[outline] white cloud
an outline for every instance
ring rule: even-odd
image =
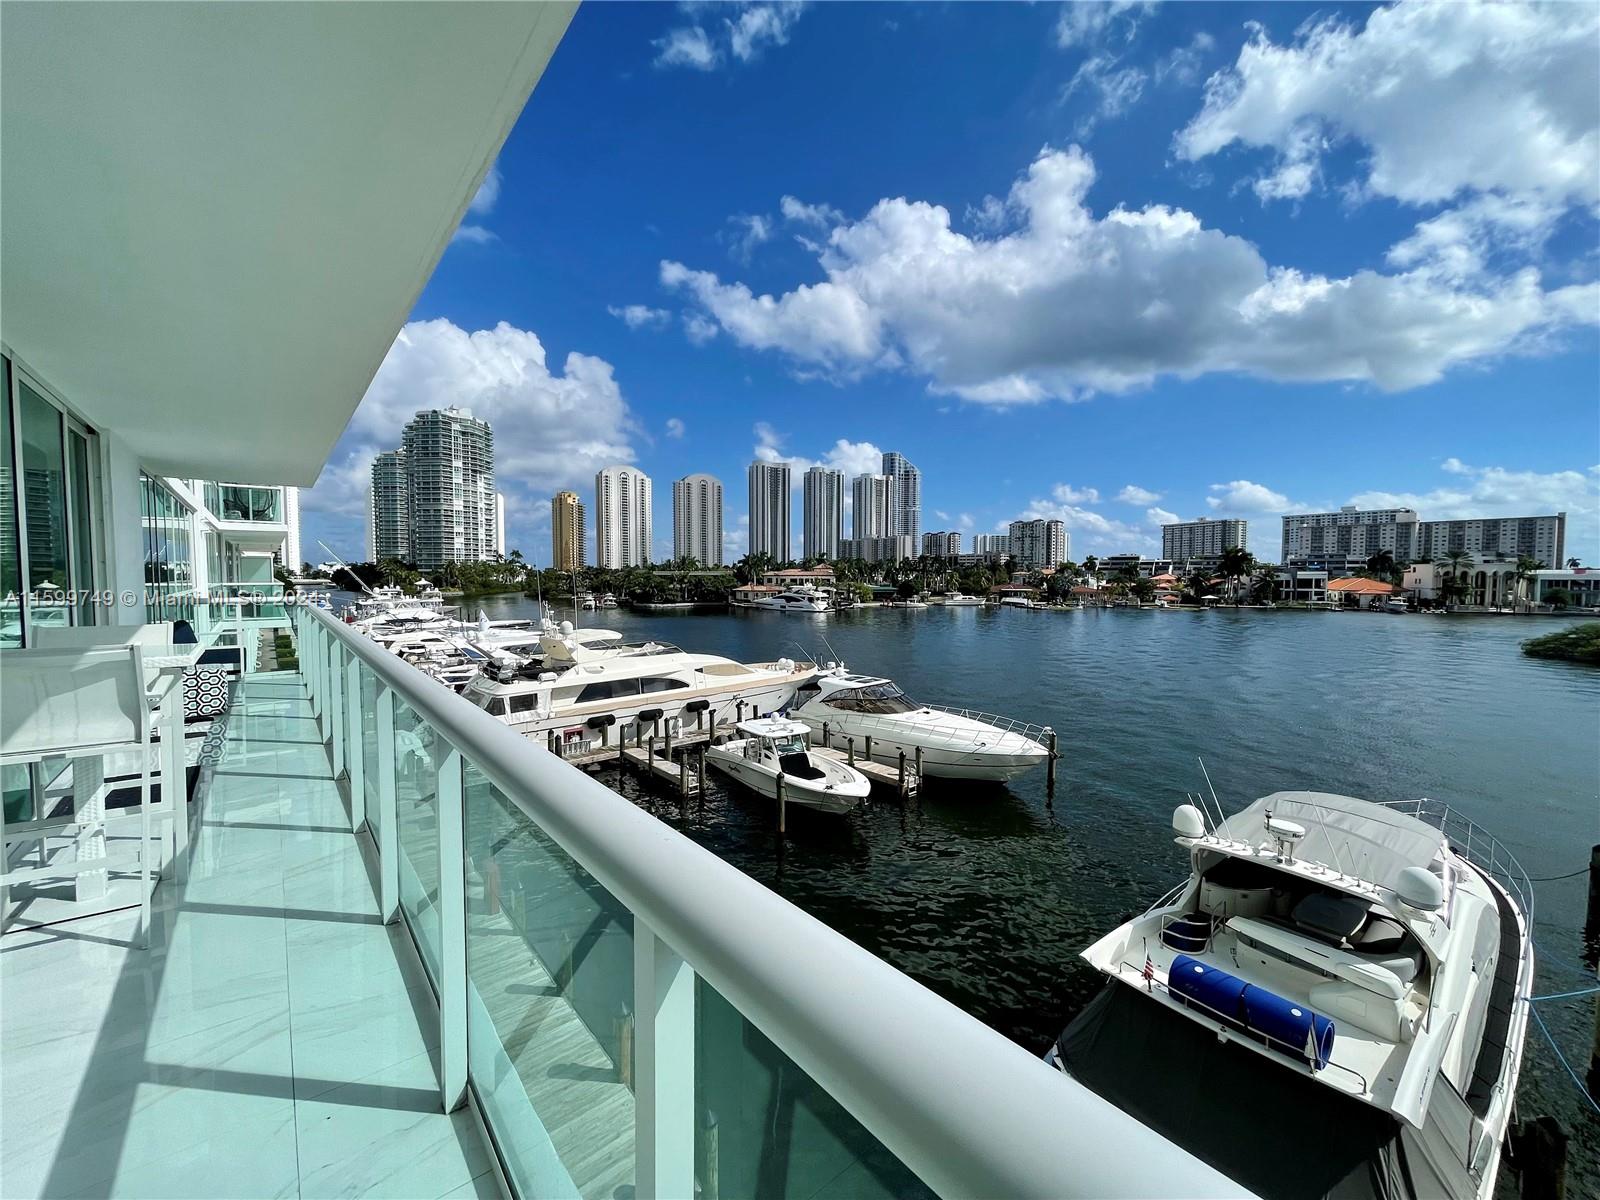
[[[1063,90],[1063,100],[1081,91],[1091,97],[1091,109],[1077,120],[1078,137],[1087,137],[1100,121],[1120,117],[1140,99],[1147,76],[1140,68],[1118,66],[1115,56],[1101,54],[1085,59]]]
[[[1414,4],[1377,8],[1360,29],[1331,16],[1303,26],[1290,44],[1278,45],[1258,25],[1233,66],[1208,80],[1203,108],[1175,138],[1179,157],[1197,161],[1236,143],[1275,151],[1280,161],[1267,192],[1292,196],[1319,163],[1323,146],[1350,139],[1364,147],[1360,189],[1411,204],[1443,203],[1473,191],[1539,197],[1555,202],[1590,206],[1600,199],[1600,102],[1595,46],[1600,33],[1600,8],[1590,4]]]
[[[975,521],[971,513],[963,512],[958,515],[957,524],[958,528],[964,531],[974,528]]]
[[[1071,536],[1070,557],[1079,561],[1087,554],[1103,555],[1109,553],[1141,553],[1159,548],[1159,538],[1149,530],[1133,524],[1115,520],[1063,497],[1079,494],[1067,484],[1058,484],[1052,490],[1052,499],[1033,499],[1016,520],[1060,519]],[[1006,531],[1003,522],[999,531]]]
[[[1062,48],[1093,44],[1102,40],[1127,42],[1135,36],[1139,22],[1156,7],[1149,0],[1069,0],[1061,7],[1056,27],[1057,44]]]
[[[1154,492],[1133,484],[1129,484],[1123,487],[1117,494],[1116,499],[1121,502],[1136,506],[1144,506],[1153,504],[1162,498],[1161,493]]]
[[[684,437],[686,430],[685,422],[676,416],[666,419],[665,426],[666,433],[669,438],[680,439]]]
[[[721,54],[705,30],[697,25],[672,29],[664,37],[652,43],[658,51],[653,64],[659,68],[683,67],[703,71],[713,70],[720,60]]]
[[[1288,497],[1263,485],[1245,480],[1235,480],[1228,483],[1210,485],[1206,503],[1212,510],[1231,514],[1246,513],[1282,513],[1292,507]]]
[[[475,244],[484,244],[498,240],[498,236],[490,230],[483,226],[475,224],[461,224],[452,236],[452,242],[463,242]]]
[[[1205,227],[1195,214],[1167,206],[1117,207],[1097,217],[1086,202],[1096,171],[1085,151],[1045,149],[1011,188],[1006,203],[1018,227],[994,237],[957,232],[944,206],[902,198],[880,200],[863,219],[832,228],[817,260],[825,277],[774,296],[670,260],[660,264],[662,285],[688,295],[698,313],[746,348],[779,351],[810,371],[848,380],[875,370],[901,370],[926,378],[930,389],[974,402],[1005,405],[1142,387],[1160,376],[1236,372],[1279,381],[1353,381],[1397,391],[1435,381],[1459,363],[1545,349],[1559,330],[1595,318],[1600,290],[1588,285],[1546,291],[1533,268],[1454,282],[1425,267],[1394,274],[1365,270],[1338,279],[1270,265],[1247,240]]]
[[[632,330],[643,328],[661,328],[670,322],[671,314],[666,310],[639,304],[631,304],[623,306],[607,306],[607,313],[621,320]]]
[[[723,19],[718,25],[694,24],[675,28],[651,44],[658,50],[653,64],[659,68],[684,67],[701,71],[710,71],[729,59],[744,63],[755,61],[767,47],[786,45],[792,29],[807,6],[804,0],[779,0],[769,3],[749,3],[722,5],[682,4],[680,8],[697,15],[726,12],[735,13],[733,19]]]
[[[1176,513],[1157,507],[1151,507],[1146,509],[1146,518],[1149,523],[1156,526],[1179,523],[1181,519]]]
[[[576,352],[567,355],[560,374],[550,371],[542,344],[534,333],[505,324],[469,333],[444,318],[407,324],[394,341],[316,486],[302,493],[302,508],[316,516],[313,524],[341,538],[346,549],[360,556],[372,456],[399,445],[402,427],[420,410],[457,405],[488,421],[494,429],[497,488],[513,497],[513,516],[533,510],[558,488],[588,489],[599,467],[636,459],[629,437],[637,427],[608,361]],[[531,542],[510,536],[527,554]]]
[[[791,487],[800,487],[805,470],[818,465],[841,471],[845,477],[845,501],[847,509],[850,504],[850,480],[858,475],[881,473],[883,451],[871,442],[854,442],[841,437],[818,459],[784,452],[783,446],[785,439],[770,423],[762,421],[752,427],[757,439],[751,455],[758,461],[789,464],[791,468]]]
[[[1164,84],[1170,79],[1177,86],[1192,86],[1199,82],[1202,71],[1202,59],[1215,47],[1215,38],[1202,31],[1195,33],[1187,45],[1176,48],[1153,66],[1153,77],[1158,84]]]
[[[1074,489],[1069,483],[1056,484],[1052,491],[1052,495],[1059,501],[1072,504],[1087,503],[1099,503],[1100,497],[1098,490],[1093,488]]]
[[[468,213],[480,216],[488,214],[494,207],[498,200],[502,179],[497,163],[492,165],[468,206]]]
[[[844,220],[844,214],[839,210],[825,203],[809,204],[789,195],[784,195],[780,202],[780,213],[786,221],[823,228],[838,224]]]
[[[1590,566],[1600,562],[1600,467],[1546,472],[1471,466],[1454,457],[1445,459],[1440,468],[1453,477],[1451,482],[1425,492],[1362,492],[1347,501],[1361,508],[1409,507],[1417,511],[1422,520],[1545,515],[1565,511],[1568,515],[1566,556],[1582,558]]]
[[[704,345],[716,337],[720,331],[719,326],[713,321],[697,313],[684,313],[683,320],[686,335],[690,342],[696,345]]]
[[[757,214],[738,214],[727,219],[734,230],[727,238],[732,256],[742,264],[749,265],[755,249],[773,236],[773,223],[770,217]]]

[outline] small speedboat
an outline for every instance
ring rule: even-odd
[[[741,721],[736,728],[743,737],[711,746],[706,753],[707,762],[768,799],[776,799],[779,776],[783,778],[785,803],[796,803],[831,813],[848,812],[870,793],[870,783],[862,773],[843,762],[811,753],[807,725],[778,716]]]

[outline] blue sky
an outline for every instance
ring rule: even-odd
[[[303,508],[305,554],[363,557],[366,467],[416,408],[463,404],[494,422],[511,546],[549,562],[549,495],[568,486],[591,498],[596,468],[631,461],[654,477],[657,557],[671,554],[671,480],[701,470],[724,480],[728,558],[744,551],[745,469],[754,456],[866,469],[883,449],[900,450],[924,471],[924,528],[988,532],[1021,515],[1061,516],[1076,556],[1159,549],[1159,523],[1172,516],[1246,516],[1257,555],[1276,556],[1280,512],[1349,504],[1409,504],[1430,517],[1569,512],[1568,554],[1600,562],[1600,252],[1600,11],[1590,6],[1006,5],[589,4],[580,8],[465,221]]]

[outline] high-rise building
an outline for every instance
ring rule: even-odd
[[[494,553],[499,559],[503,559],[507,556],[506,533],[506,500],[503,493],[495,493],[494,532]]]
[[[614,466],[600,470],[596,476],[596,556],[598,566],[611,569],[644,565],[650,561],[653,532],[651,479],[636,468],[625,466]]]
[[[924,534],[922,538],[922,555],[941,558],[954,558],[961,554],[962,534],[956,531],[941,531]]]
[[[1009,524],[1008,544],[1010,554],[1018,566],[1031,569],[1053,568],[1068,559],[1070,545],[1063,521],[1056,519],[1015,520]]]
[[[766,553],[779,562],[790,561],[790,466],[786,463],[756,461],[751,464],[748,471],[749,493],[749,550],[751,554]]]
[[[1163,558],[1176,562],[1192,559],[1218,559],[1229,549],[1244,549],[1247,545],[1247,521],[1235,519],[1214,520],[1202,518],[1193,521],[1163,525]]]
[[[371,484],[368,497],[368,557],[372,563],[391,558],[406,560],[410,558],[410,527],[405,450],[395,450],[380,453],[374,458],[371,469]]]
[[[839,545],[843,531],[843,475],[841,471],[814,465],[803,476],[803,556],[808,559],[819,557],[830,560],[839,557]]]
[[[915,557],[916,547],[909,535],[882,535],[862,538],[842,539],[840,543],[840,557],[844,559],[857,559],[870,563],[885,563],[898,562]]]
[[[294,486],[283,487],[284,517],[287,529],[282,551],[284,565],[291,574],[298,574],[304,565],[301,554],[299,488]]]
[[[703,566],[721,566],[723,562],[723,484],[710,474],[691,474],[673,483],[674,558],[694,558]]]
[[[882,457],[882,474],[889,478],[889,534],[911,537],[914,545],[920,543],[921,531],[921,500],[920,473],[917,468],[897,452],[885,452]]]
[[[1552,569],[1565,566],[1565,513],[1524,517],[1495,517],[1426,521],[1419,523],[1417,557],[1443,558],[1452,551],[1460,550],[1482,559],[1493,558],[1513,559],[1525,556],[1543,562]]]
[[[980,534],[973,537],[973,553],[994,558],[1002,558],[1010,555],[1011,549],[1009,534]]]
[[[852,540],[859,541],[866,539],[890,536],[892,532],[890,514],[890,479],[884,475],[863,474],[855,477],[852,484]]]
[[[1360,568],[1372,556],[1387,550],[1397,562],[1411,562],[1417,557],[1418,514],[1412,509],[1360,510],[1351,504],[1336,512],[1289,514],[1282,518],[1282,561],[1286,564],[1300,566],[1318,565],[1344,570]]]
[[[587,564],[587,532],[585,507],[576,492],[560,491],[552,499],[552,566],[561,571],[576,571]]]
[[[425,571],[452,561],[482,561],[493,557],[495,540],[495,502],[493,433],[487,422],[473,418],[469,409],[451,408],[418,412],[403,430],[409,532],[410,560]]]

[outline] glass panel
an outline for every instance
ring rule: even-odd
[[[933,1196],[933,1192],[840,1105],[710,985],[696,977],[696,1174],[700,1195],[759,1196],[773,1200],[835,1197],[863,1200]]]
[[[10,365],[8,360],[0,360],[0,443],[0,647],[20,647],[22,640],[22,582],[18,530],[16,477],[13,468],[14,439],[9,381]]]
[[[400,888],[400,899],[421,951],[421,956],[435,982],[439,978],[440,938],[438,910],[438,872],[437,769],[447,750],[445,742],[397,694],[395,698],[394,745]]]
[[[632,915],[469,764],[465,772],[465,837],[468,895],[468,1052],[472,1080],[518,1192],[525,1196],[564,1195],[600,1200],[632,1194],[633,1174],[632,1020]]]
[[[374,840],[378,841],[379,835],[376,831],[379,817],[378,790],[379,767],[377,737],[377,708],[378,684],[376,675],[364,665],[358,667],[359,689],[359,701],[361,712],[361,739],[360,750],[363,766],[363,787],[369,826],[374,832]]]
[[[69,429],[68,436],[71,459],[71,497],[73,577],[72,586],[81,598],[76,607],[76,622],[81,625],[95,624],[100,618],[95,605],[87,598],[95,587],[93,522],[91,517],[93,488],[92,463],[88,439],[78,431]]]
[[[166,485],[148,475],[140,473],[143,516],[146,581],[146,620],[160,621],[195,618],[194,577],[191,512]],[[213,623],[220,614],[212,613]]]
[[[18,415],[21,432],[23,517],[28,561],[27,588],[30,594],[30,624],[68,624],[65,592],[72,586],[67,552],[65,463],[61,413],[19,378],[18,383]]]

